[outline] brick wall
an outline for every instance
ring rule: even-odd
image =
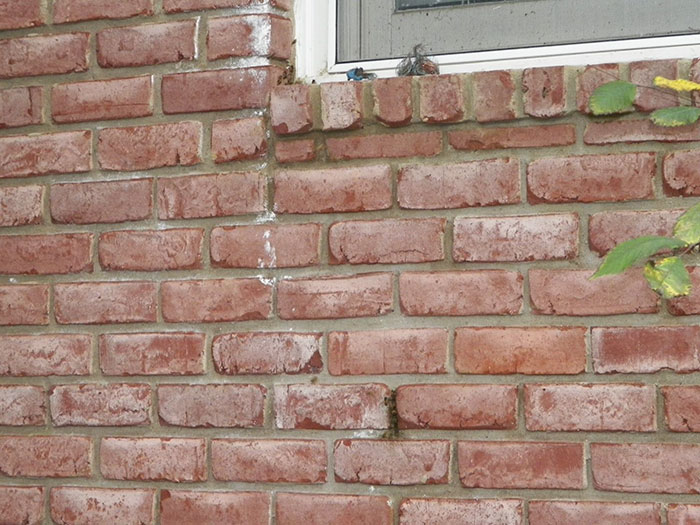
[[[0,490],[0,524],[38,524],[453,525],[688,525],[700,523],[700,356],[700,270],[692,273],[697,293],[662,305],[637,272],[592,282],[587,279],[604,254],[619,241],[642,234],[667,234],[680,213],[700,196],[700,127],[657,129],[640,113],[609,119],[590,118],[586,99],[598,84],[617,77],[647,83],[656,75],[699,79],[700,64],[674,61],[381,80],[365,84],[287,85],[292,42],[290,0],[0,0]],[[641,90],[636,105],[643,112],[677,102],[659,91]]]

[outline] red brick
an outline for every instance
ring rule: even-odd
[[[214,9],[229,7],[242,7],[264,3],[270,3],[274,5],[284,0],[194,0],[163,0],[163,6],[164,10],[169,13],[176,12],[180,12],[197,10]]]
[[[590,278],[593,272],[589,270],[542,270],[534,269],[529,271],[530,291],[530,300],[534,313],[542,315],[566,315],[575,316],[608,315],[639,313],[653,313],[658,311],[658,297],[649,287],[640,270],[630,270],[623,274],[592,280]]]
[[[661,525],[660,516],[660,505],[656,503],[627,503],[583,501],[531,501],[529,505],[529,525],[554,525],[578,523],[582,524],[593,523],[597,525]]]
[[[393,275],[388,273],[377,273],[337,277],[324,277],[305,279],[285,279],[279,282],[277,302],[279,316],[283,319],[323,319],[368,317],[388,314],[393,311]]]
[[[577,80],[577,95],[576,102],[578,110],[583,113],[590,113],[589,99],[593,92],[600,86],[606,83],[620,79],[619,68],[618,64],[601,64],[588,66],[579,73]]]
[[[0,326],[15,325],[49,325],[48,311],[49,286],[38,284],[36,285],[0,285]]]
[[[522,525],[523,507],[523,502],[519,500],[500,500],[478,499],[471,500],[459,499],[420,499],[412,498],[402,500],[399,510],[400,525],[422,525],[439,520],[440,525]]]
[[[0,0],[0,30],[11,29],[15,29],[43,25],[44,21],[41,12],[41,0],[25,0],[19,3],[12,0]],[[22,522],[19,518],[17,521]]]
[[[195,44],[196,20],[184,20],[159,24],[152,24],[130,27],[108,28],[97,32],[97,59],[100,66],[105,68],[141,66],[176,62],[195,59]]]
[[[91,131],[76,131],[34,136],[16,136],[0,138],[0,179],[12,177],[23,177],[70,173],[84,172],[92,169],[91,147],[92,135]]]
[[[211,145],[213,160],[218,163],[253,159],[265,156],[267,152],[267,146],[265,125],[262,119],[256,117],[232,120],[218,120],[213,123]]]
[[[291,55],[293,32],[291,21],[278,15],[255,14],[221,18],[211,18],[208,23],[209,30],[207,39],[208,53],[208,60],[212,60],[230,57],[243,57],[260,56],[288,60]]]
[[[700,525],[700,505],[690,505],[672,504],[668,506],[667,517],[669,525]]]
[[[22,487],[0,486],[0,514],[7,524],[40,525],[44,522],[44,487]]]
[[[520,203],[520,185],[519,162],[514,159],[494,159],[456,164],[430,165],[415,165],[405,167],[399,170],[398,181],[398,203],[401,208],[414,209],[443,209]]]
[[[647,432],[656,431],[656,392],[654,386],[626,384],[570,384],[536,385],[525,385],[525,406],[526,428],[531,431],[616,431]]]
[[[552,260],[559,259],[574,259],[578,254],[579,220],[577,214],[548,215],[509,217],[485,217],[479,218],[461,217],[455,218],[454,224],[453,259],[459,262],[467,261],[472,262]]]
[[[234,173],[170,178],[159,178],[158,183],[158,214],[160,219],[183,219],[232,216],[265,211],[265,179],[263,173],[251,172]]]
[[[0,376],[12,376],[16,377],[31,376],[46,376],[89,375],[91,370],[91,353],[92,339],[90,335],[74,334],[57,334],[53,335],[4,335],[0,337]]]
[[[511,374],[542,375],[563,375],[578,374],[585,371],[586,359],[586,327],[488,327],[478,328],[464,327],[455,329],[454,355],[457,373],[502,375]]]
[[[593,366],[596,373],[653,373],[664,369],[668,369],[681,373],[700,371],[700,358],[695,350],[700,344],[700,326],[683,326],[667,327],[659,326],[657,327],[616,327],[592,329],[592,348]]]
[[[464,441],[458,443],[459,476],[463,486],[469,488],[536,489],[582,489],[586,487],[583,443],[561,443]]]
[[[700,267],[695,266],[688,269],[690,275],[692,286],[692,292],[687,296],[678,298],[671,300],[667,303],[668,309],[672,315],[677,316],[695,315],[700,313]]]
[[[42,205],[44,190],[42,186],[19,186],[17,187],[4,187],[0,188],[0,227],[7,226],[21,226],[41,223],[43,214]]]
[[[51,489],[50,501],[51,507],[51,516],[56,525],[111,525],[117,523],[128,524],[149,524],[153,522],[153,513],[155,498],[155,489],[108,489],[77,487],[58,487]]]
[[[333,375],[419,374],[433,374],[446,373],[446,365],[448,334],[445,329],[399,329],[395,330],[338,332],[330,332],[328,336],[328,372]]]
[[[205,481],[207,477],[206,470],[206,444],[204,439],[150,438],[102,438],[100,453],[101,473],[107,479],[145,481],[172,481],[176,482]]]
[[[202,247],[204,231],[200,229],[173,229],[169,230],[138,230],[105,232],[99,236],[99,259],[101,267],[106,270],[126,270],[145,271],[198,269],[202,267]]]
[[[506,128],[480,128],[465,130],[452,131],[448,133],[449,142],[452,147],[458,150],[466,150],[473,151],[497,149],[548,147],[572,145],[576,142],[576,131],[573,125],[566,124],[561,125],[529,126]]]
[[[44,425],[46,421],[46,405],[44,389],[38,386],[20,385],[0,385],[0,425],[15,426]]]
[[[640,86],[650,86],[648,87],[638,87],[636,98],[634,104],[637,110],[646,112],[661,108],[679,105],[679,100],[677,94],[669,90],[664,91],[654,87],[654,78],[658,76],[673,79],[678,78],[678,64],[677,60],[658,60],[654,61],[646,61],[632,62],[629,66],[630,81]]]
[[[654,198],[653,181],[656,171],[655,153],[630,153],[613,155],[593,155],[563,158],[547,158],[535,160],[529,164],[527,169],[528,199],[531,204],[546,203],[588,202],[605,201],[614,202]],[[562,173],[566,173],[566,177],[562,177]]]
[[[74,33],[68,34],[44,35],[0,40],[0,78],[6,78],[70,73],[86,71],[88,67],[89,41],[90,37],[89,33]]]
[[[205,334],[196,333],[136,333],[134,334],[108,334],[100,335],[99,342],[100,367],[103,374],[108,375],[195,375],[204,373]]]
[[[161,289],[163,317],[166,322],[213,322],[255,320],[267,319],[271,312],[272,286],[256,278],[231,279],[178,281],[162,282]]]
[[[411,122],[413,111],[411,94],[412,92],[412,78],[408,77],[392,77],[394,78],[378,79],[372,83],[374,98],[374,116],[381,123],[390,127],[397,127],[406,125]]]
[[[567,106],[566,101],[567,93],[564,67],[549,67],[545,68],[530,68],[523,71],[522,83],[524,111],[527,115],[537,118],[549,118],[561,116],[566,113]]]
[[[326,138],[326,146],[330,160],[339,160],[385,158],[428,157],[434,157],[443,151],[442,134],[438,132],[417,132],[391,135],[387,134],[348,137],[340,138]]]
[[[54,86],[51,93],[52,101],[52,115],[54,121],[60,123],[131,118],[153,115],[152,104],[152,77],[146,76],[122,79],[92,81],[58,85]]]
[[[16,127],[42,123],[42,87],[20,87],[0,90],[0,129],[8,127]],[[0,14],[0,20],[4,19]]]
[[[388,209],[392,204],[392,178],[390,166],[381,165],[356,168],[350,168],[307,170],[290,170],[277,172],[274,177],[275,193],[274,211],[282,213],[328,213],[366,211]]]
[[[672,387],[663,387],[661,390],[664,398],[665,414],[665,420],[669,430],[676,432],[696,432],[700,431],[700,387],[694,386],[676,386]]]
[[[511,120],[516,118],[515,105],[516,88],[510,72],[506,71],[488,71],[475,73],[472,76],[474,95],[473,101],[475,117],[478,122],[487,122]]]
[[[275,157],[278,163],[304,162],[316,159],[316,145],[314,139],[301,139],[299,140],[285,141],[277,142],[275,146]]]
[[[280,429],[384,429],[389,428],[389,412],[387,401],[391,393],[386,385],[374,383],[370,384],[338,385],[299,384],[293,385],[275,385],[274,394],[275,426]]]
[[[131,180],[61,184],[51,185],[50,196],[51,217],[54,223],[71,224],[115,223],[148,219],[152,214],[152,196],[153,178]]]
[[[620,243],[641,236],[649,235],[672,236],[673,226],[684,210],[655,210],[653,211],[623,211],[603,212],[591,215],[589,219],[589,229],[588,234],[590,249],[600,256],[604,255],[613,248]]]
[[[153,0],[120,0],[118,3],[111,0],[55,0],[53,6],[53,20],[56,24],[86,20],[131,18],[129,17],[148,15],[153,15]]]
[[[55,314],[58,324],[100,324],[117,323],[156,322],[157,287],[155,283],[147,282],[87,282],[59,284],[54,285],[55,301]]]
[[[591,464],[595,489],[619,492],[672,493],[688,493],[697,494],[700,489],[700,446],[694,445],[659,443],[612,444],[606,443],[592,443],[591,448]]]
[[[324,483],[326,479],[327,458],[325,442],[318,440],[233,440],[213,439],[212,444],[212,471],[216,480],[258,483],[262,482],[281,483]]]
[[[195,523],[199,525],[219,525],[226,522],[250,525],[268,525],[270,520],[270,495],[265,493],[243,492],[192,492],[161,490],[161,525],[183,525],[189,523]]]
[[[144,425],[150,424],[151,396],[151,389],[149,385],[137,384],[82,384],[57,386],[51,388],[50,401],[53,426],[81,425],[86,426],[121,426]]]
[[[91,462],[91,454],[92,444],[90,438],[75,436],[56,436],[0,436],[0,471],[4,476],[15,477],[43,477],[50,478],[89,477],[92,471]]]
[[[403,272],[399,278],[400,301],[402,313],[411,316],[453,316],[476,315],[517,315],[522,311],[523,277],[517,272],[498,270],[477,270],[473,271],[427,272]]]
[[[310,86],[294,83],[293,85],[279,85],[272,90],[270,102],[271,124],[275,133],[283,135],[285,134],[304,133],[311,130],[313,126],[313,119]]]
[[[692,151],[679,151],[670,153],[664,157],[663,168],[663,179],[666,194],[670,196],[700,196],[700,170],[697,166],[700,161],[700,152]]]
[[[391,263],[395,264],[439,261],[444,259],[443,241],[446,219],[430,218],[428,219],[389,219],[369,221],[352,221],[335,223],[329,228],[328,239],[331,264],[364,264]]]
[[[186,121],[181,122],[139,127],[103,129],[99,132],[98,153],[101,168],[107,170],[119,170],[132,171],[171,166],[186,166],[200,163],[200,144],[202,136],[202,126],[201,122]]]
[[[465,113],[462,77],[458,75],[430,75],[419,78],[420,112],[420,117],[423,122],[432,123],[444,123],[457,122],[463,120]]]
[[[194,428],[199,427],[222,427],[229,428],[240,427],[247,428],[263,426],[266,389],[259,385],[231,384],[209,384],[207,385],[159,385],[158,390],[159,407],[158,412],[162,424]]]
[[[390,525],[394,524],[391,505],[387,497],[325,494],[296,494],[278,493],[276,508],[277,525],[350,525],[360,524],[367,525]]]
[[[163,113],[179,113],[258,108],[263,108],[268,105],[271,92],[281,75],[281,69],[274,66],[257,67],[186,73],[163,76],[162,82]]]
[[[76,234],[5,236],[0,236],[0,253],[4,254],[0,262],[0,274],[61,274],[85,272],[91,272],[93,267],[92,262],[92,234]]]
[[[605,122],[595,122],[587,124],[583,138],[585,144],[594,145],[602,145],[624,143],[637,143],[651,141],[670,143],[700,141],[700,126],[686,126],[679,128],[658,126],[646,118],[642,120],[616,120]]]
[[[396,391],[396,402],[399,428],[408,429],[418,428],[441,429],[514,429],[517,424],[517,387],[508,385],[426,385],[401,385]]]
[[[360,483],[374,485],[399,485],[444,484],[448,482],[451,446],[449,441],[420,441],[416,440],[406,441],[381,441],[344,439],[336,441],[334,449],[335,463],[335,481],[346,483]]]
[[[320,84],[321,113],[324,131],[362,128],[363,115],[363,84],[358,82],[337,82]]]

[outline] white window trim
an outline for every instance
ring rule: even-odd
[[[574,66],[647,60],[700,58],[700,35],[673,36],[517,49],[443,55],[436,57],[441,73],[465,73],[494,70],[557,66]],[[375,72],[380,78],[395,76],[395,68],[401,59],[393,59],[346,63],[337,63],[335,46],[336,36],[336,0],[295,0],[296,73],[298,79],[308,82],[326,82],[346,80],[345,72],[360,65],[367,71]]]

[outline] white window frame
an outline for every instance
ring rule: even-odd
[[[437,59],[441,73],[465,73],[494,70],[557,66],[581,66],[585,65],[650,60],[694,58],[700,57],[700,35],[687,35],[562,45],[505,50],[440,55]],[[361,67],[376,74],[381,78],[395,76],[395,68],[401,59],[393,59],[338,63],[336,59],[336,0],[295,0],[296,73],[298,79],[308,82],[326,82],[346,80],[345,72],[354,67]]]

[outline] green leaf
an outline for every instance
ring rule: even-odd
[[[645,265],[644,272],[644,276],[652,289],[666,299],[688,295],[692,287],[690,276],[685,266],[679,257],[669,257],[654,263],[650,262]]]
[[[673,238],[657,236],[645,236],[629,240],[620,244],[608,253],[604,260],[595,273],[591,278],[596,278],[607,275],[612,275],[621,273],[640,260],[645,259],[655,254],[660,251],[670,250],[686,246],[685,242]]]
[[[636,95],[636,87],[633,83],[622,81],[614,81],[605,84],[597,88],[591,96],[589,102],[591,110],[594,115],[605,115],[625,112],[634,110],[633,105]]]
[[[678,107],[672,107],[659,109],[650,114],[650,118],[654,124],[666,127],[675,127],[689,125],[695,123],[700,117],[700,108],[683,106]]]
[[[673,231],[674,237],[683,241],[690,245],[700,242],[700,202],[687,210],[684,214],[680,216],[675,225]]]

